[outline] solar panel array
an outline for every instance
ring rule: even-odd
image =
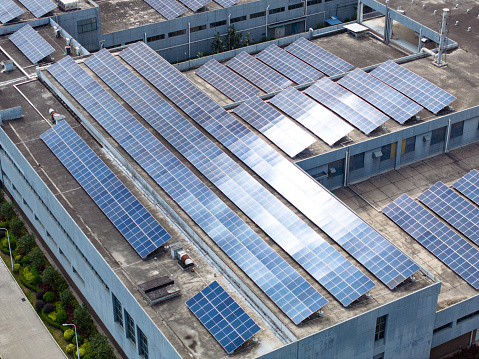
[[[269,101],[271,103],[306,127],[330,146],[332,146],[354,129],[348,124],[328,109],[310,98],[294,88],[291,87],[284,90]]]
[[[340,245],[390,288],[394,288],[419,269],[417,265],[353,212],[294,164],[285,158],[196,87],[168,62],[143,43],[137,43],[119,53],[121,57],[165,95],[262,178],[287,200]]]
[[[261,62],[246,52],[243,51],[232,59],[225,63],[231,69],[267,93],[279,91],[293,84],[292,82],[285,77]]]
[[[298,84],[305,84],[314,81],[323,76],[323,74],[307,64],[287,52],[276,45],[272,44],[257,54],[256,58],[260,60],[288,78]]]
[[[325,305],[328,301],[320,294],[220,199],[152,134],[127,111],[100,85],[69,57],[64,58],[47,69],[63,87],[75,98],[132,157],[218,245],[272,300],[294,323],[298,324]]]
[[[447,92],[416,74],[397,64],[393,60],[388,60],[370,73],[372,75],[405,95],[435,114],[453,102],[456,98]]]
[[[174,0],[144,0],[148,4],[168,20],[171,20],[176,18],[183,14],[187,11],[187,8],[182,5],[178,2]]]
[[[143,259],[171,238],[167,232],[105,164],[65,121],[61,121],[51,129],[40,135],[42,139],[62,163],[131,245]]]
[[[439,259],[476,289],[479,289],[479,250],[447,226],[431,213],[407,195],[404,194],[384,208],[383,212],[405,231],[414,238]]]
[[[29,25],[27,24],[17,31],[10,36],[9,38],[22,53],[33,63],[37,63],[41,60],[55,51],[53,47],[42,37]]]
[[[315,142],[316,140],[305,131],[272,107],[258,97],[253,97],[234,109],[235,113],[264,135],[291,157],[293,157]]]
[[[388,117],[354,94],[327,78],[322,78],[304,91],[308,95],[333,111],[366,134],[370,133],[389,119]]]
[[[21,3],[37,18],[39,18],[44,15],[54,10],[57,6],[56,4],[49,0],[20,0]]]
[[[186,302],[187,306],[213,336],[229,355],[230,354],[258,332],[260,328],[251,318],[216,281],[209,285]]]
[[[0,22],[4,24],[13,19],[23,14],[23,10],[12,1],[10,0],[2,0],[0,3]]]
[[[332,76],[344,73],[353,68],[353,65],[352,65],[315,44],[304,38],[301,37],[285,48],[285,50],[328,76]]]
[[[479,245],[479,209],[462,197],[456,192],[441,182],[437,182],[437,183],[420,195],[417,200],[419,200],[428,207],[467,237]]]
[[[453,184],[453,187],[464,195],[472,201],[478,205],[479,205],[479,172],[476,170],[472,170]]]
[[[215,0],[218,4],[225,8],[230,7],[234,5],[240,1],[238,0]]]
[[[211,2],[211,0],[180,0],[183,4],[193,11],[195,12],[196,11],[207,5],[207,4]]]
[[[234,101],[241,101],[257,95],[261,91],[244,79],[214,59],[212,59],[200,67],[195,73],[221,92]]]
[[[402,94],[391,87],[360,69],[356,69],[339,80],[337,83],[359,96],[398,122],[402,124],[422,110],[422,107]]]
[[[374,284],[270,192],[259,183],[231,158],[219,148],[191,123],[183,117],[150,88],[110,54],[106,49],[84,62],[95,72],[137,112],[240,209],[263,230],[345,306],[351,303],[372,288]]]

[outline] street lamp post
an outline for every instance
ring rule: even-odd
[[[66,326],[74,326],[75,332],[76,343],[77,351],[77,355],[78,359],[80,359],[79,351],[78,340],[77,336],[76,325],[72,323],[71,324],[65,323],[61,325]]]
[[[7,233],[8,246],[9,246],[10,257],[11,261],[12,271],[13,273],[13,261],[11,248],[10,244],[9,235],[8,229],[4,228],[0,228],[1,229],[5,230]]]

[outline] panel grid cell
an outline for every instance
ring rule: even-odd
[[[171,238],[167,232],[104,163],[65,121],[61,121],[51,129],[40,135],[42,139],[98,206],[141,257],[145,258]]]
[[[12,1],[10,0],[2,0],[0,3],[0,22],[4,24],[13,19],[23,14],[23,10]]]
[[[348,124],[331,111],[294,88],[291,87],[284,90],[269,101],[271,103],[307,128],[331,147],[342,138],[348,135],[354,128]]]
[[[383,212],[400,227],[415,239],[440,260],[477,290],[479,287],[479,250],[472,245],[442,222],[430,212],[423,207],[406,194],[404,194],[384,208]]]
[[[190,9],[195,12],[200,9],[202,8],[212,1],[213,0],[180,0],[181,2],[182,3]]]
[[[388,117],[360,98],[351,92],[342,87],[328,78],[322,78],[303,92],[333,111],[339,115],[351,124],[366,134],[369,134],[388,120]]]
[[[49,0],[20,0],[21,3],[37,18],[39,18],[44,15],[54,10],[58,6]]]
[[[187,11],[187,8],[182,5],[178,2],[174,0],[146,0],[144,1],[154,9],[168,20],[171,20],[176,18],[183,14]]]
[[[260,327],[253,320],[216,281],[209,285],[186,302],[187,306],[224,349],[228,354],[232,353],[260,330]]]
[[[339,80],[338,83],[365,100],[401,124],[402,124],[422,110],[422,106],[419,105],[391,87],[360,69],[356,69]]]
[[[474,169],[454,183],[453,187],[479,206],[479,172]]]
[[[397,64],[393,60],[388,60],[370,73],[373,76],[397,90],[427,109],[436,115],[441,110],[452,103],[456,98],[442,89],[409,70]]]
[[[18,49],[33,63],[37,63],[44,58],[54,52],[54,48],[42,37],[29,25],[27,24],[17,31],[10,36],[9,40],[13,42]]]
[[[285,50],[328,76],[335,76],[346,72],[353,68],[354,66],[325,50],[319,46],[304,38],[301,37],[285,48]]]
[[[280,73],[298,84],[305,84],[314,81],[323,76],[323,74],[307,64],[287,52],[276,45],[272,44],[257,54],[256,58],[260,60]]]

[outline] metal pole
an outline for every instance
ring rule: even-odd
[[[188,22],[188,58],[191,59],[191,33],[190,22]]]
[[[308,28],[307,25],[307,0],[304,0],[305,6],[304,14],[305,16],[304,31],[305,32],[306,32]]]
[[[268,38],[268,19],[269,9],[270,5],[268,5],[266,9],[266,17],[265,32],[265,37]]]
[[[348,186],[349,168],[350,153],[349,146],[348,148],[345,155],[344,176],[344,180],[343,187],[347,187]]]
[[[449,14],[449,10],[448,8],[444,8],[443,10],[443,14],[441,27],[440,34],[440,39],[437,58],[436,59],[436,63],[441,66],[442,61],[442,57],[443,51],[445,52],[444,43],[445,45],[445,37],[447,21],[447,18]]]
[[[231,35],[230,26],[230,18],[231,14],[228,14],[228,22],[227,26],[228,30],[228,50],[231,50],[231,44],[230,33]]]
[[[448,153],[449,141],[450,136],[451,132],[451,119],[449,119],[448,124],[446,136],[445,147],[444,153]]]
[[[9,234],[8,229],[4,228],[0,228],[1,229],[5,230],[7,233],[7,237],[9,249],[11,262],[12,271],[13,273],[13,261],[11,249],[9,237]]]
[[[417,53],[420,53],[422,49],[422,37],[423,39],[422,32],[422,27],[419,32],[419,40]]]

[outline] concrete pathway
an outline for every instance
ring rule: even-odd
[[[66,357],[38,316],[34,309],[26,298],[16,282],[11,275],[2,259],[0,259],[0,357],[3,359],[65,359]],[[25,298],[24,302],[21,298]]]

